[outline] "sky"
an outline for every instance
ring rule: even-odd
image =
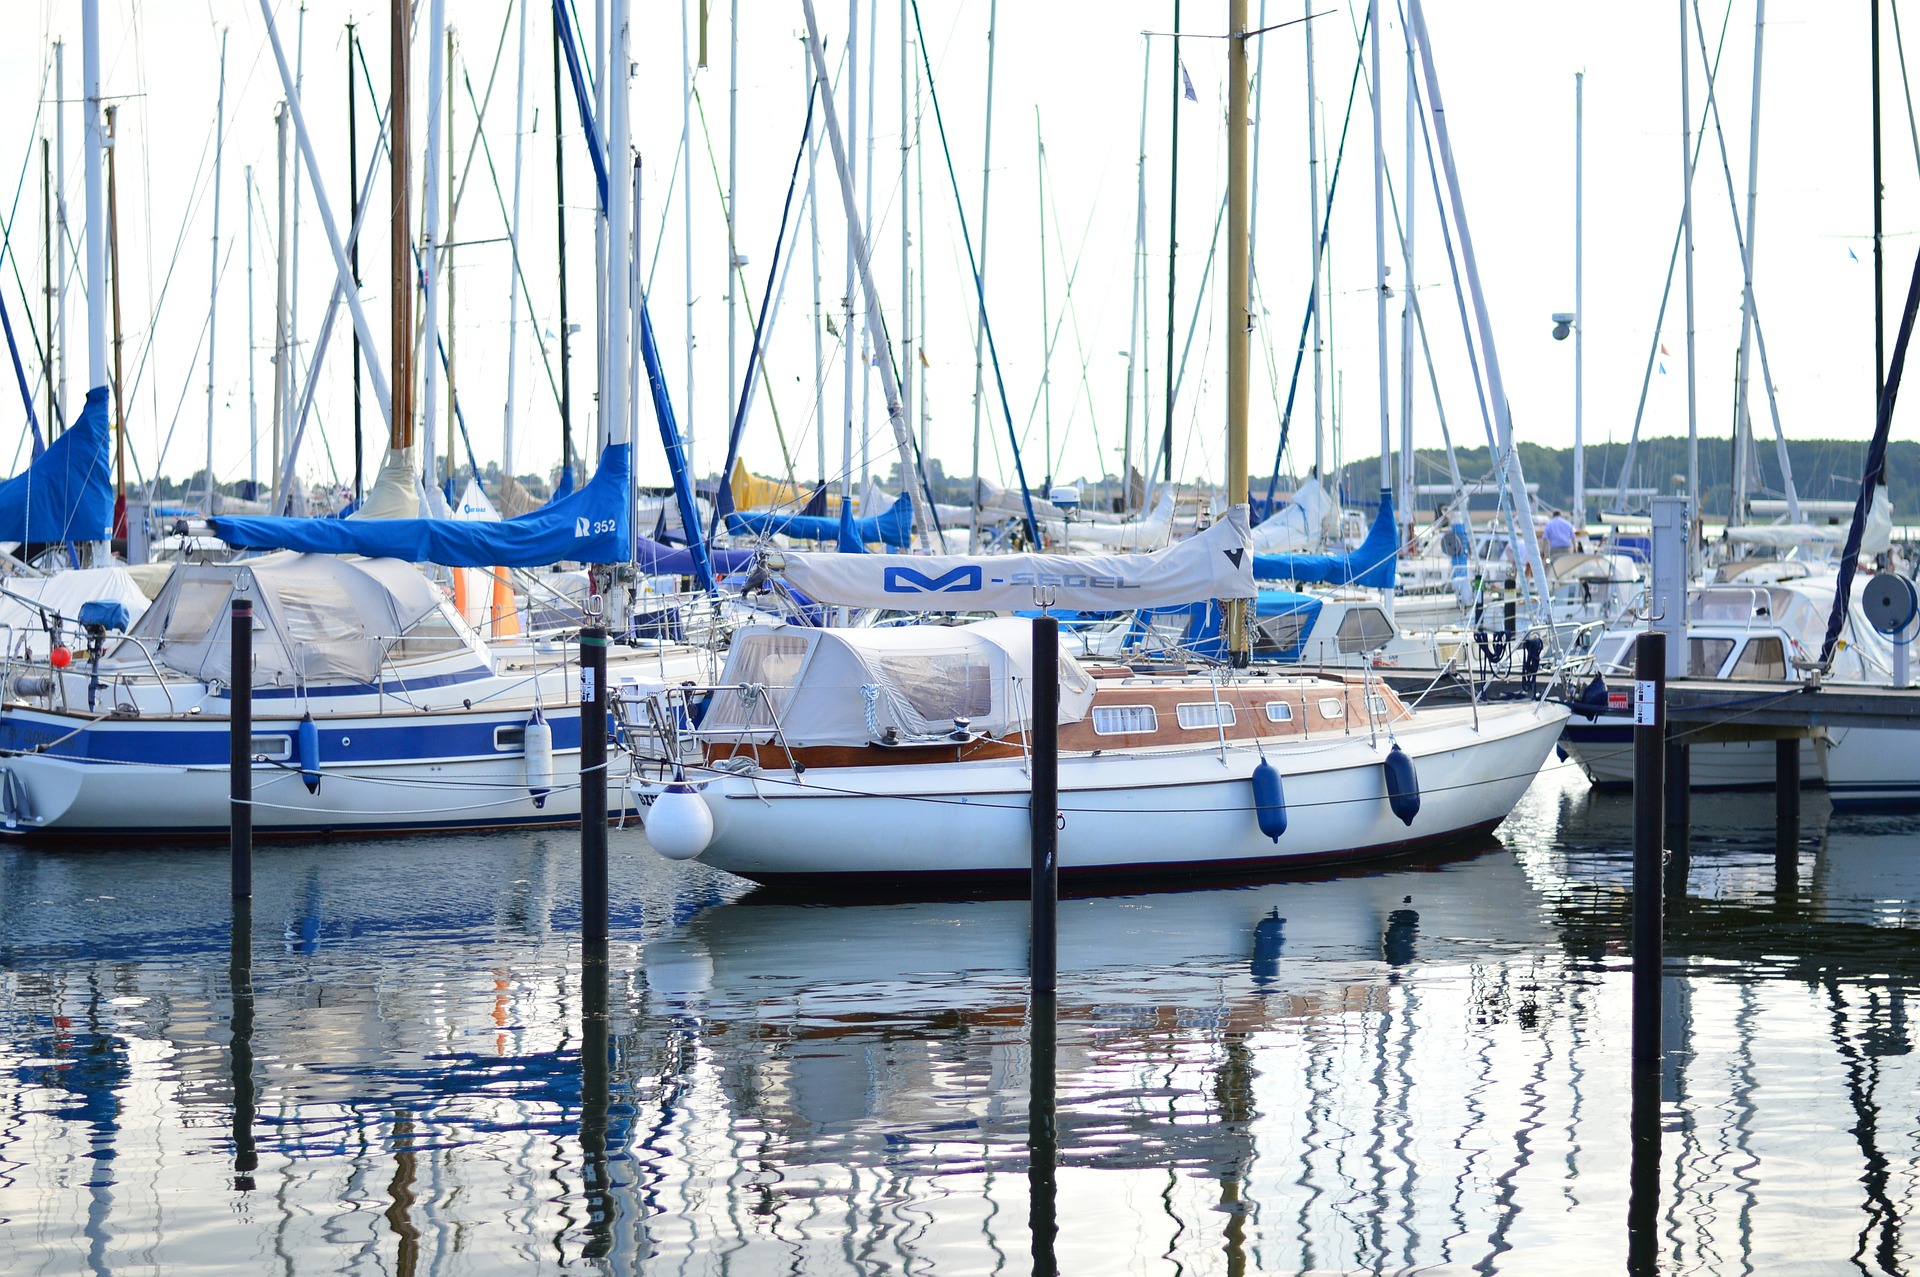
[[[920,9],[932,84],[914,56],[904,73],[900,0],[851,1],[859,22],[855,98],[845,81],[849,6],[817,7],[890,340],[912,335],[911,422],[948,473],[981,472],[1011,482],[1010,432],[1020,436],[1028,481],[1115,473],[1166,427],[1169,221],[1176,198],[1173,461],[1180,479],[1224,477],[1226,299],[1212,231],[1225,191],[1226,4],[1185,4],[1179,58],[1194,95],[1175,94],[1171,4],[1025,5],[925,0]],[[1561,447],[1574,442],[1574,342],[1551,339],[1552,313],[1574,310],[1575,74],[1584,72],[1584,432],[1588,442],[1625,441],[1645,396],[1643,437],[1687,433],[1689,386],[1683,277],[1655,328],[1683,199],[1682,4],[1555,5],[1435,0],[1427,6],[1436,72],[1517,439]],[[809,204],[804,153],[809,81],[799,0],[713,0],[699,69],[697,1],[633,5],[630,97],[642,173],[641,254],[666,382],[702,475],[719,467],[785,209],[789,216],[742,454],[756,472],[812,477],[843,473],[846,218],[819,109],[816,200]],[[258,0],[101,1],[103,96],[120,105],[121,303],[134,474],[184,477],[213,461],[222,482],[270,474],[277,205],[274,108],[285,97]],[[1792,438],[1867,438],[1874,409],[1869,6],[1777,2],[1766,9],[1756,189],[1755,291],[1783,429]],[[508,0],[447,0],[452,39],[452,166],[464,183],[451,235],[449,337],[466,433],[481,466],[501,458],[512,368],[516,471],[545,473],[560,457],[552,8],[528,9],[521,211],[510,243],[520,6]],[[1747,200],[1756,18],[1753,0],[1699,5],[1728,161],[1724,170],[1697,32],[1686,32],[1693,126],[1709,121],[1694,183],[1694,413],[1704,448],[1727,446],[1741,327],[1741,261],[1728,190]],[[1253,473],[1272,470],[1310,276],[1306,30],[1298,22],[1257,38]],[[44,329],[40,138],[56,136],[52,41],[65,40],[65,178],[75,270],[83,235],[79,0],[39,0],[0,53],[0,195],[10,243],[0,279],[39,411],[47,402],[30,329]],[[1487,442],[1423,139],[1407,204],[1407,48],[1396,3],[1382,4],[1382,141],[1394,201],[1412,214],[1415,289],[1431,346],[1415,354],[1412,434],[1417,447]],[[1328,231],[1325,464],[1377,455],[1380,446],[1371,117],[1362,80]],[[371,82],[359,81],[360,162],[368,163],[387,80],[387,12],[364,0],[277,1],[274,20],[303,69],[303,110],[337,225],[347,227],[346,23],[356,21]],[[562,113],[576,439],[590,449],[594,409],[594,182],[569,92]],[[1889,348],[1914,260],[1920,168],[1889,8],[1883,12],[1882,95]],[[1251,3],[1257,21],[1277,24],[1312,10],[1314,94],[1324,183],[1346,117],[1364,3]],[[313,483],[352,482],[352,392],[344,311],[320,370],[301,470]],[[304,378],[335,278],[310,176],[300,173],[291,367]],[[851,469],[887,473],[896,455],[877,374],[853,388]],[[953,183],[979,255],[1005,406],[990,365],[976,423],[973,287]],[[363,297],[383,362],[389,296],[385,224],[373,220],[362,253]],[[1390,220],[1389,415],[1400,434],[1402,263]],[[68,398],[76,405],[87,382],[83,280],[74,277],[66,305]],[[1303,375],[1281,469],[1302,474],[1315,462],[1311,372]],[[414,178],[426,134],[428,12],[420,5],[414,54]],[[735,111],[735,335],[730,378],[725,190]],[[0,471],[24,458],[24,409],[0,394]],[[636,457],[643,482],[665,480],[658,430],[643,397]],[[515,359],[508,360],[508,291],[515,247],[526,286]],[[216,248],[213,143],[223,37],[226,93]],[[383,435],[370,390],[364,396],[369,477]],[[820,301],[834,331],[815,323],[813,224],[818,215]],[[1133,341],[1135,267],[1144,271],[1143,341]],[[1771,415],[1756,385],[1755,428],[1770,456]],[[590,49],[599,0],[573,0]],[[1144,168],[1145,254],[1134,251]],[[1180,130],[1177,184],[1169,171],[1173,120]]]

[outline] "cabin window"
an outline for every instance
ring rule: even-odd
[[[1343,718],[1345,713],[1345,703],[1342,699],[1330,698],[1322,698],[1317,702],[1320,715],[1323,719],[1337,720]]]
[[[1371,607],[1359,607],[1351,609],[1340,623],[1336,636],[1336,647],[1341,654],[1348,654],[1373,651],[1385,646],[1395,636],[1394,628],[1382,610]]]
[[[965,652],[907,652],[882,650],[872,657],[897,714],[904,709],[902,728],[917,734],[931,734],[950,730],[954,720],[985,718],[992,712],[992,671],[986,663]]]
[[[1311,617],[1307,611],[1294,611],[1282,615],[1258,619],[1253,626],[1251,633],[1251,650],[1254,655],[1287,657],[1296,653],[1302,643],[1307,625]]]
[[[1266,716],[1269,721],[1277,723],[1289,722],[1293,720],[1293,709],[1290,704],[1275,701],[1267,703],[1265,707]]]
[[[468,641],[443,608],[435,608],[406,630],[399,641],[390,650],[390,658],[397,661],[414,659],[464,650]]]
[[[520,725],[501,725],[494,729],[494,749],[501,752],[520,752],[524,750],[525,738],[525,727]]]
[[[1184,729],[1213,729],[1233,726],[1236,721],[1235,707],[1231,704],[1211,702],[1178,704],[1176,711],[1179,726]]]
[[[250,738],[250,752],[253,757],[277,761],[290,759],[292,753],[291,738],[285,735],[255,736]]]
[[[1734,648],[1735,640],[1728,638],[1694,637],[1690,639],[1690,655],[1688,673],[1690,677],[1716,677]]]
[[[1770,636],[1749,639],[1732,672],[1732,677],[1738,679],[1783,680],[1789,675],[1782,643],[1779,638]]]
[[[1113,735],[1156,732],[1157,728],[1157,716],[1153,707],[1145,705],[1121,705],[1117,706],[1096,706],[1092,712],[1094,729],[1097,735]]]
[[[790,688],[794,686],[811,646],[808,639],[799,635],[764,634],[744,636],[737,640],[729,655],[728,672],[731,681],[745,684],[758,683],[769,687]]]
[[[164,641],[190,643],[210,640],[214,626],[221,620],[233,591],[231,582],[224,578],[211,579],[192,579],[183,581],[175,596],[162,637]]]
[[[1372,715],[1382,719],[1390,717],[1392,711],[1386,698],[1378,693],[1369,695],[1369,710]]]

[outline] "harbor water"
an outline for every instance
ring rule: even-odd
[[[1032,1267],[1029,1101],[1032,1076],[1023,901],[821,904],[780,900],[697,864],[666,863],[629,829],[613,833],[613,938],[603,972],[579,945],[577,835],[573,831],[265,845],[255,859],[255,901],[234,930],[224,847],[0,849],[0,1271],[9,1274],[1027,1273]],[[1497,836],[1446,859],[1250,885],[1065,900],[1060,911],[1054,1255],[1062,1273],[1619,1272],[1628,1250],[1631,798],[1590,793],[1573,768],[1550,767]],[[1920,1194],[1920,1079],[1906,1003],[1920,985],[1920,820],[1832,815],[1810,792],[1797,856],[1775,857],[1772,796],[1697,795],[1686,895],[1669,903],[1657,1242],[1661,1272],[1899,1273],[1916,1266],[1908,1219]]]

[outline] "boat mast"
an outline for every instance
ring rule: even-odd
[[[1694,168],[1690,99],[1690,66],[1688,0],[1679,0],[1681,69],[1680,80],[1683,127],[1683,210],[1682,219],[1687,378],[1686,382],[1688,417],[1688,491],[1695,503],[1692,527],[1688,537],[1690,570],[1699,548],[1700,511],[1699,506],[1699,453],[1697,419],[1697,387],[1695,317],[1695,293],[1692,200]]]
[[[438,490],[438,408],[441,370],[439,366],[440,332],[439,325],[441,210],[438,187],[442,162],[445,16],[445,0],[430,0],[425,41],[429,54],[423,180],[422,184],[423,228],[419,260],[422,289],[421,350],[425,364],[422,370],[421,471],[428,511],[437,511],[441,504],[433,497]]]
[[[410,179],[410,85],[411,0],[391,0],[389,136],[390,172],[390,253],[391,411],[389,421],[389,449],[396,451],[414,447],[412,345],[413,303]],[[565,346],[563,305],[563,380]]]
[[[110,300],[111,305],[115,458],[115,490],[114,529],[123,536],[126,511],[125,464],[126,459],[125,412],[122,371],[122,338],[120,296],[120,263],[118,249],[117,186],[117,159],[113,144],[116,134],[117,105],[105,108],[107,145],[107,169],[108,257],[111,280]],[[209,465],[209,487],[211,491],[211,459]]]
[[[1584,438],[1583,433],[1583,351],[1584,311],[1583,307],[1584,113],[1583,100],[1584,72],[1576,72],[1575,206],[1574,213],[1574,443],[1573,478],[1574,520],[1577,528],[1586,522]],[[1744,371],[1745,357],[1743,352],[1741,366]]]
[[[207,370],[206,509],[209,515],[214,514],[215,474],[214,440],[216,323],[219,272],[219,221],[224,128],[224,103],[227,30],[222,30],[215,128],[213,185],[211,194],[213,227],[211,240],[210,265]],[[122,439],[116,468],[119,503],[123,510],[125,497],[124,468],[124,439]],[[118,294],[117,243],[117,224],[116,220],[115,308],[117,330]]]
[[[909,166],[912,137],[909,130],[907,86],[911,61],[911,49],[906,0],[900,0],[900,65],[899,88],[900,154],[900,205],[901,301],[902,333],[898,363],[900,377],[903,414],[911,419],[913,412],[913,368],[911,354],[915,316],[912,293],[913,277],[911,270],[912,223],[908,215]],[[926,442],[923,436],[920,440],[921,451],[924,456]]]
[[[821,291],[821,262],[818,205],[816,197],[818,148],[817,131],[810,127],[808,142],[808,203],[811,234],[814,359],[814,413],[819,486],[824,490],[827,480],[827,438],[824,413],[824,315]],[[813,91],[813,72],[804,57],[803,63],[809,94]]]
[[[457,216],[457,146],[455,128],[455,109],[457,94],[450,86],[444,89],[446,126],[444,161],[446,169],[446,218],[442,240],[442,269],[447,297],[443,354],[447,387],[448,408],[446,428],[446,482],[450,487],[457,474],[456,455],[456,411],[457,393],[455,365],[458,308],[454,267],[455,223]],[[444,85],[451,86],[457,79],[454,65],[455,51],[455,30],[450,26],[445,32]],[[436,352],[428,351],[430,361]]]
[[[1883,203],[1884,187],[1882,174],[1880,57],[1880,1],[1872,0],[1870,31],[1870,73],[1873,203],[1873,240],[1875,363],[1875,414],[1884,395],[1886,377],[1884,273],[1883,266]]]
[[[1743,260],[1743,297],[1741,341],[1737,366],[1736,421],[1732,508],[1728,519],[1729,527],[1743,524],[1748,495],[1747,479],[1753,453],[1750,401],[1750,374],[1751,342],[1755,311],[1753,284],[1753,266],[1757,208],[1757,175],[1758,169],[1765,0],[1756,0],[1753,82],[1751,100],[1748,179]]]
[[[556,224],[557,246],[556,267],[560,332],[560,408],[562,439],[562,475],[564,481],[572,475],[574,464],[570,370],[570,348],[572,329],[569,321],[566,262],[566,215],[564,145],[564,115],[562,109],[563,79],[560,42],[563,37],[560,22],[556,18],[552,41],[555,171],[556,175]],[[396,4],[404,4],[406,0],[396,0]]]
[[[296,430],[299,418],[297,350],[299,345],[298,324],[300,221],[302,167],[297,163],[293,165],[290,222],[291,250],[288,268],[288,290],[286,306],[286,351],[287,371],[284,391],[286,398],[283,414],[286,448],[293,448],[292,433]],[[304,26],[306,7],[302,3],[297,12],[294,84],[292,95],[295,100],[302,98],[304,78]],[[282,501],[290,498],[290,490],[281,494]],[[275,514],[284,512],[276,507]]]
[[[50,331],[57,356],[58,376],[57,406],[48,423],[49,439],[64,431],[70,402],[69,386],[67,314],[71,239],[65,181],[65,161],[67,153],[65,142],[65,115],[64,42],[57,40],[54,44],[55,81],[55,127],[53,188],[56,202],[57,232],[55,239],[55,259],[58,264],[57,306]]]
[[[55,228],[52,186],[52,145],[50,140],[42,137],[43,179],[43,314],[48,340],[42,351],[43,374],[47,398],[47,428],[49,440],[59,433],[59,407],[56,396],[54,299],[57,293],[54,268],[54,238]]]
[[[683,124],[680,185],[683,241],[683,284],[685,303],[686,388],[685,395],[687,429],[683,433],[683,448],[689,443],[697,416],[695,390],[695,293],[694,289],[693,184],[692,112],[694,69],[690,51],[690,4],[699,3],[704,13],[705,0],[681,0],[681,47],[683,70],[683,83],[681,87]]]
[[[877,0],[869,0],[867,29],[872,46],[867,61],[866,146],[863,224],[871,230],[874,226],[872,211],[875,176],[875,141],[877,118],[875,107],[875,89],[878,54]],[[871,366],[875,352],[871,314],[863,316],[861,343],[860,485],[863,499],[870,483],[870,442]]]
[[[629,442],[631,302],[628,248],[631,216],[631,137],[627,69],[629,28],[626,0],[612,0],[605,60],[601,69],[601,82],[606,91],[607,156],[606,227],[606,327],[603,346],[605,395],[601,407],[602,445]],[[690,541],[700,535],[697,526],[684,529]]]
[[[276,139],[277,196],[275,335],[271,447],[272,472],[274,476],[271,515],[281,515],[284,495],[280,485],[285,431],[289,428],[290,372],[288,365],[288,274],[287,107],[283,102],[275,111]]]
[[[1169,221],[1168,238],[1166,352],[1163,437],[1161,444],[1163,482],[1172,483],[1172,439],[1174,419],[1175,357],[1176,318],[1175,309],[1177,266],[1179,127],[1179,112],[1184,74],[1179,54],[1181,23],[1180,0],[1174,0],[1173,13],[1170,120]]]
[[[1322,265],[1320,216],[1319,140],[1317,130],[1313,43],[1312,0],[1303,0],[1307,105],[1306,114],[1308,151],[1310,223],[1310,260],[1311,266],[1309,307],[1312,317],[1314,431],[1313,448],[1315,477],[1324,475],[1325,410],[1324,403],[1321,284]],[[1332,497],[1339,502],[1338,483]]]
[[[103,122],[100,61],[99,0],[82,0],[83,30],[83,73],[85,100],[86,270],[88,315],[89,395],[108,386],[106,311],[106,220],[102,162],[108,143]],[[105,566],[110,557],[110,544],[97,538],[103,530],[85,529],[92,537],[85,543],[84,566]]]
[[[980,511],[984,491],[981,475],[981,421],[985,398],[986,276],[990,203],[991,149],[997,19],[997,0],[990,0],[987,36],[987,76],[982,170],[981,229],[976,278],[977,303],[975,345],[976,367],[973,402],[971,505],[970,516],[970,547],[979,545]]]
[[[525,129],[525,107],[527,32],[527,0],[519,0],[518,47],[514,125],[514,158],[511,217],[508,233],[510,247],[507,379],[503,424],[501,493],[503,501],[515,474],[515,418],[518,351],[518,319],[520,296],[517,236],[523,213],[522,182]]]
[[[354,22],[348,21],[346,34],[347,108],[348,130],[350,215],[354,225],[359,225],[360,207],[359,189],[360,177],[357,160],[357,95],[354,82],[354,59],[357,46]],[[357,327],[352,336],[354,463],[353,499],[357,503],[364,498],[364,439],[362,429],[361,373],[362,347]],[[352,277],[356,290],[361,284],[358,247],[359,236],[354,234],[349,250]],[[249,279],[252,264],[249,250]],[[252,302],[250,290],[249,315]],[[249,237],[251,233],[251,222],[249,218]]]
[[[728,183],[726,203],[727,291],[727,382],[723,402],[730,406],[736,393],[740,393],[737,370],[738,326],[736,314],[742,260],[739,253],[738,182],[738,164],[739,0],[731,0],[729,15],[729,106],[728,129]],[[682,437],[689,475],[693,476],[693,445],[695,422],[690,411]],[[691,150],[691,134],[686,147]]]
[[[1136,181],[1136,224],[1133,268],[1130,295],[1130,318],[1127,375],[1128,381],[1127,402],[1123,431],[1120,513],[1129,513],[1132,507],[1132,475],[1134,468],[1135,405],[1138,398],[1142,410],[1140,416],[1144,443],[1146,378],[1139,364],[1143,343],[1141,334],[1145,288],[1146,238],[1146,131],[1150,86],[1151,41],[1143,35],[1142,91]]]
[[[1401,546],[1413,545],[1416,523],[1414,492],[1416,476],[1413,440],[1415,330],[1415,232],[1417,203],[1415,54],[1411,34],[1404,30],[1406,59],[1405,148],[1405,177],[1402,207],[1402,241],[1400,405],[1401,422],[1399,468]]]
[[[249,431],[249,499],[258,499],[258,453],[257,400],[255,380],[256,353],[254,263],[253,226],[255,213],[254,188],[251,165],[246,165],[243,172],[243,181],[246,194],[245,240],[247,291],[247,368]],[[361,495],[357,485],[356,500]]]
[[[1250,284],[1249,90],[1246,44],[1248,0],[1230,0],[1228,42],[1228,176],[1227,349],[1228,377],[1227,500],[1229,507],[1246,504],[1249,494],[1250,329],[1252,320]],[[1229,664],[1244,668],[1250,660],[1247,599],[1226,600],[1224,615]]]
[[[1045,153],[1039,106],[1035,103],[1036,137],[1036,195],[1039,231],[1039,272],[1042,370],[1041,383],[1043,406],[1043,485],[1050,494],[1053,484],[1053,458],[1054,454],[1051,415],[1050,359],[1051,353],[1046,231]]]
[[[921,133],[923,118],[921,60],[916,58],[913,65],[914,88],[914,124],[915,146],[914,156],[916,215],[916,249],[917,313],[922,329],[920,344],[925,345],[924,329],[928,316],[927,293],[924,158],[925,148]],[[921,360],[918,370],[918,437],[922,458],[927,454],[929,417],[928,404],[928,366]],[[903,366],[912,374],[915,362],[910,350],[903,359]],[[912,341],[903,341],[903,347],[912,345]]]
[[[1369,0],[1368,14],[1372,127],[1372,173],[1374,196],[1376,286],[1375,291],[1379,420],[1380,428],[1379,489],[1388,494],[1392,488],[1392,444],[1387,323],[1388,271],[1385,231],[1385,181],[1386,171],[1383,139],[1380,76],[1380,26],[1378,18],[1378,0]]]
[[[854,320],[854,299],[855,277],[859,258],[854,221],[855,206],[850,200],[846,206],[847,222],[842,306],[843,406],[842,417],[841,526],[847,526],[853,511],[853,394],[856,358]],[[847,76],[847,135],[842,156],[840,147],[835,147],[835,161],[847,183],[855,182],[853,149],[858,127],[858,0],[849,0],[849,16]],[[824,90],[831,95],[830,83]]]

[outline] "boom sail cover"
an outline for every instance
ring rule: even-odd
[[[1254,598],[1255,592],[1248,508],[1238,504],[1220,521],[1189,540],[1152,553],[1092,555],[1022,554],[987,557],[787,553],[784,557],[784,580],[814,600],[833,604],[926,611],[1016,611],[1037,606],[1104,611],[1187,604],[1202,599]]]

